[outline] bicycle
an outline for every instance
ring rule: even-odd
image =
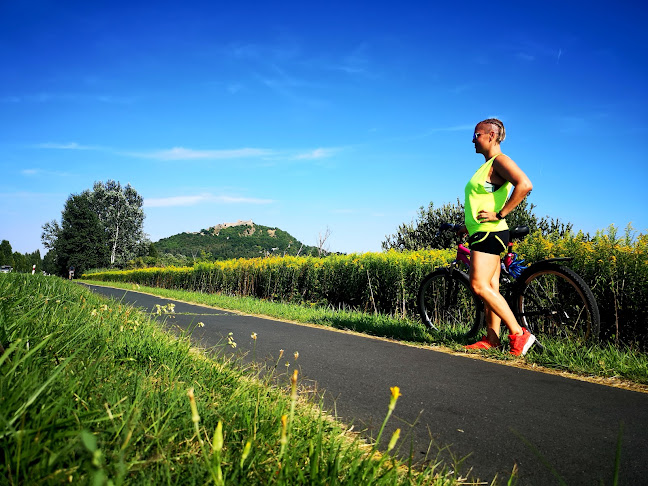
[[[590,288],[578,274],[562,264],[573,259],[569,257],[549,258],[526,266],[513,251],[514,241],[522,239],[529,234],[529,227],[521,226],[510,230],[510,240],[506,254],[501,259],[502,266],[500,280],[502,292],[520,325],[536,335],[554,336],[585,341],[597,339],[600,331],[600,315],[595,298]],[[485,325],[484,303],[475,295],[470,286],[468,274],[461,267],[470,268],[470,250],[459,241],[455,260],[449,266],[436,269],[423,279],[418,294],[418,307],[423,323],[432,331],[442,332],[452,340],[465,340],[475,336]],[[444,223],[438,231],[452,230],[458,232],[463,226]]]

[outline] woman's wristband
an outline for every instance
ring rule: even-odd
[[[501,213],[501,211],[498,211],[496,214],[497,219],[500,220],[504,219],[504,217]]]

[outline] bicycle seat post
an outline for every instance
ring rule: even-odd
[[[506,255],[504,257],[504,264],[506,269],[508,270],[511,264],[514,260],[513,247],[513,242],[509,241]]]

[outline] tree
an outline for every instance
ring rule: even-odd
[[[18,252],[13,252],[13,259],[14,262],[13,267],[13,271],[19,273],[27,273],[27,268],[29,265],[29,271],[31,268],[27,259],[26,256]]]
[[[327,242],[331,234],[331,229],[327,226],[326,230],[325,230],[324,234],[318,232],[317,245],[318,257],[325,256],[329,254],[329,248]]]
[[[103,267],[107,266],[108,260],[108,247],[103,227],[94,209],[87,193],[83,193],[79,195],[73,195],[68,198],[63,211],[61,225],[54,247],[56,258],[56,273],[60,275],[66,275],[69,267],[74,266],[76,275],[80,275],[87,269]]]
[[[8,265],[12,267],[14,272],[27,273],[31,273],[34,264],[36,267],[36,271],[40,272],[42,267],[42,262],[39,249],[31,253],[12,252],[12,248],[8,240],[3,240],[0,244],[0,265]]]
[[[45,258],[44,266],[47,272],[65,275],[69,266],[74,265],[77,275],[90,268],[117,266],[122,267],[130,260],[147,254],[150,243],[143,231],[144,214],[142,208],[143,200],[129,184],[124,189],[119,182],[110,180],[105,183],[95,182],[93,189],[69,197],[63,210],[61,224],[54,220],[44,224],[41,238],[45,247],[49,250]],[[78,235],[84,235],[87,239],[81,240]],[[91,245],[100,245],[92,250]],[[87,225],[82,228],[79,222]]]
[[[55,245],[60,233],[61,229],[60,224],[55,220],[51,220],[53,221],[48,222],[43,225],[43,231],[41,235],[41,239],[44,247],[50,250],[54,249]]]
[[[447,203],[437,209],[434,208],[434,203],[430,202],[427,208],[420,206],[417,218],[410,223],[400,225],[396,234],[386,236],[386,240],[382,244],[383,250],[394,249],[401,251],[408,250],[437,249],[450,248],[457,245],[457,236],[452,232],[445,232],[439,233],[439,227],[444,223],[458,224],[463,223],[464,217],[463,205],[457,200],[456,204]]]
[[[28,267],[27,271],[30,272],[34,269],[35,264],[35,271],[39,273],[42,271],[42,260],[40,250],[37,250],[29,254],[25,254],[27,259]]]
[[[154,243],[150,242],[148,248],[148,256],[152,258],[158,258],[159,255]]]
[[[124,266],[128,261],[140,256],[145,256],[149,248],[149,242],[143,230],[143,224],[145,216],[142,208],[143,204],[143,199],[130,184],[123,188],[120,183],[109,179],[105,184],[101,182],[95,182],[92,192],[88,192],[91,203],[103,227],[109,246],[109,260],[111,266]]]
[[[8,240],[3,240],[0,244],[0,265],[5,265],[14,266],[14,262],[12,248]]]
[[[456,248],[458,236],[453,232],[439,232],[439,227],[444,223],[462,224],[464,220],[464,206],[458,199],[456,204],[445,204],[438,209],[434,209],[434,205],[431,201],[427,208],[421,207],[415,220],[408,224],[402,224],[395,234],[386,236],[386,240],[382,244],[383,249],[410,250]],[[514,228],[518,226],[528,226],[531,232],[538,230],[544,235],[556,233],[561,237],[572,230],[574,226],[570,223],[563,223],[559,219],[539,218],[533,212],[535,205],[528,202],[526,197],[506,218],[509,228]]]
[[[56,256],[54,250],[50,250],[43,256],[42,270],[48,274],[57,274],[58,272],[56,261]]]

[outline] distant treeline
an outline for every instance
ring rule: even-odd
[[[23,273],[31,273],[35,264],[36,266],[36,271],[39,272],[43,271],[43,261],[39,249],[31,253],[25,253],[13,252],[11,244],[8,240],[3,240],[0,244],[0,266],[7,266],[12,267],[12,271]]]

